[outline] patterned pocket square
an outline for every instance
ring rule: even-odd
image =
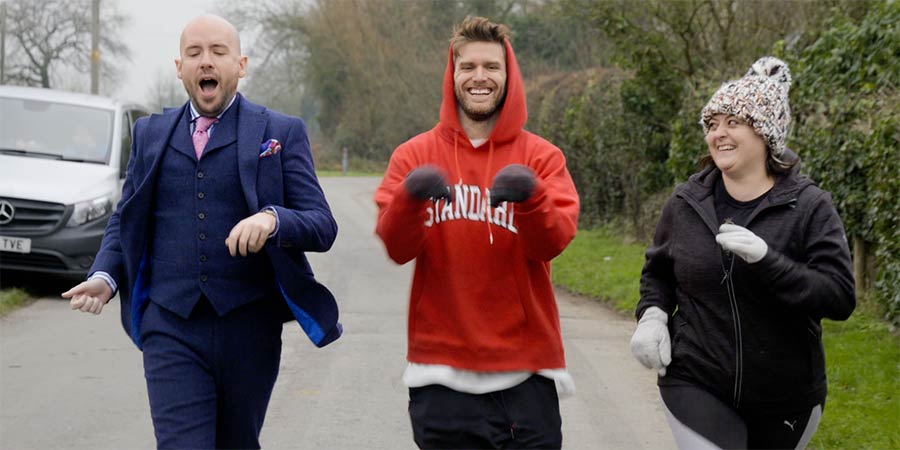
[[[261,144],[259,158],[270,156],[276,154],[282,150],[282,145],[278,140],[274,139],[269,139],[269,140]]]

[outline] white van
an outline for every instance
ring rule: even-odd
[[[140,117],[148,114],[148,110],[139,105],[125,103],[104,97],[46,89],[9,86],[0,86],[0,269],[46,273],[71,278],[84,278],[99,248],[108,219],[120,198],[130,152],[133,124]]]

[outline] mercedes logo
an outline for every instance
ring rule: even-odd
[[[13,205],[8,201],[4,200],[0,200],[0,225],[5,225],[9,223],[13,220],[15,209]]]

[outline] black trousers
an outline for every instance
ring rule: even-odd
[[[143,358],[151,412],[158,449],[261,448],[258,440],[271,394],[279,370],[282,323],[272,311],[271,302],[256,301],[240,307],[220,317],[214,311],[208,300],[202,298],[188,319],[184,319],[152,302],[148,306],[142,322]]]
[[[415,443],[422,449],[510,449],[514,448],[543,449],[560,449],[562,444],[561,419],[559,411],[559,402],[554,380],[534,375],[524,382],[510,389],[479,395],[459,392],[440,385],[432,385],[410,389],[409,411]]]

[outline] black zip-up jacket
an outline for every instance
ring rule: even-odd
[[[672,341],[672,360],[665,377],[659,377],[660,386],[684,380],[701,386],[738,410],[774,412],[799,411],[823,402],[827,393],[821,319],[846,320],[856,307],[852,266],[844,229],[830,196],[797,171],[776,178],[776,184],[751,214],[746,227],[765,241],[769,248],[764,258],[752,265],[729,253],[725,253],[714,239],[721,221],[716,218],[713,195],[715,183],[722,173],[717,168],[708,168],[678,186],[664,207],[652,244],[647,251],[641,281],[641,298],[635,314],[639,318],[648,307],[656,306],[670,314],[669,330]]]

